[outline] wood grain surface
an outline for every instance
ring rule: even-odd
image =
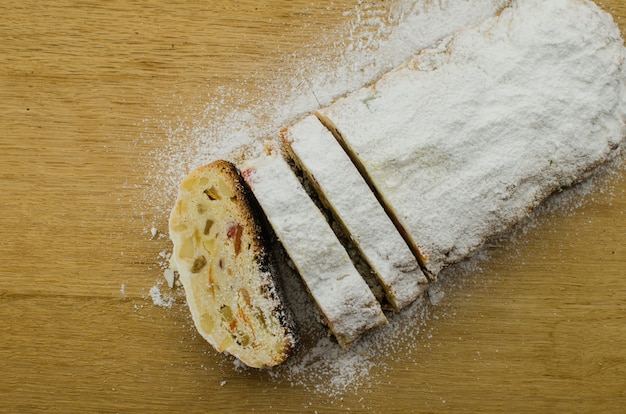
[[[311,391],[310,385],[268,380],[266,373],[236,371],[225,357],[218,355],[194,333],[183,305],[172,309],[154,306],[148,291],[162,278],[159,253],[170,248],[167,238],[151,237],[151,226],[166,232],[167,213],[160,203],[152,203],[164,189],[150,181],[158,150],[167,141],[163,121],[203,119],[207,96],[225,87],[246,88],[252,97],[264,93],[256,85],[291,73],[290,55],[313,44],[320,32],[331,33],[355,15],[346,13],[365,3],[357,0],[311,1],[80,1],[61,0],[48,2],[3,0],[0,4],[0,177],[2,206],[0,256],[4,259],[0,271],[0,412],[331,412],[335,411],[408,412],[621,412],[626,406],[626,172],[619,166],[597,179],[593,190],[567,192],[506,239],[488,244],[483,251],[490,258],[480,262],[480,271],[446,282],[444,302],[431,308],[418,339],[424,342],[410,352],[381,355],[371,373],[373,386],[334,397]],[[601,2],[626,33],[626,6],[622,0]],[[242,86],[241,80],[252,77],[257,81]]]

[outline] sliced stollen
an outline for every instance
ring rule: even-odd
[[[609,15],[588,0],[521,0],[513,2],[498,15],[441,41],[436,47],[423,51],[372,85],[338,100],[329,107],[319,111],[319,117],[358,161],[365,175],[406,231],[409,239],[420,252],[427,271],[436,276],[446,265],[460,261],[483,244],[486,239],[501,232],[525,216],[547,196],[582,179],[597,166],[616,154],[625,137],[625,49],[617,27]]]
[[[380,305],[367,285],[352,263],[346,251],[337,238],[323,215],[305,191],[291,167],[281,155],[273,153],[246,161],[242,167],[242,174],[266,215],[277,236],[294,264],[332,332],[341,346],[345,347],[357,340],[364,332],[388,322]]]
[[[226,352],[233,355],[249,366],[258,368],[280,364],[287,358],[294,346],[295,340],[282,306],[270,268],[269,258],[263,245],[261,228],[253,212],[251,195],[235,166],[228,162],[220,160],[194,170],[181,182],[177,200],[171,213],[169,223],[170,237],[174,244],[173,259],[183,285],[193,320],[200,334],[220,352]]]
[[[287,151],[293,160],[306,175],[315,188],[325,206],[330,209],[352,240],[384,289],[386,298],[395,310],[400,310],[414,301],[425,289],[427,281],[414,255],[353,163],[327,128],[315,116],[311,115],[285,130],[282,135]]]

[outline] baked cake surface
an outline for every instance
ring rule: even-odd
[[[460,261],[480,246],[488,238],[501,232],[520,219],[550,194],[575,183],[614,154],[624,139],[625,88],[624,47],[619,31],[609,15],[588,0],[515,0],[498,15],[443,40],[435,47],[418,54],[371,86],[360,90],[319,111],[320,118],[343,142],[353,157],[358,158],[369,178],[407,232],[412,243],[422,254],[427,271],[435,276],[447,265]]]

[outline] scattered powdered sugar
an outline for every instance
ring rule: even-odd
[[[421,336],[420,328],[426,324],[429,316],[429,309],[422,297],[406,309],[390,318],[388,324],[371,332],[349,348],[343,349],[337,345],[336,341],[327,336],[319,335],[317,340],[305,350],[294,356],[282,366],[277,367],[268,373],[272,378],[282,381],[288,381],[293,385],[301,386],[313,392],[336,397],[349,392],[363,391],[377,384],[376,378],[372,375],[375,368],[379,377],[386,372],[386,367],[380,364],[381,356],[399,353],[406,354],[420,345],[417,338]]]
[[[435,2],[428,0],[397,0],[390,4],[361,2],[346,15],[350,22],[341,32],[320,36],[319,41],[326,53],[314,56],[304,49],[299,56],[285,57],[286,64],[297,65],[297,76],[287,80],[278,75],[274,81],[264,85],[257,85],[254,79],[245,80],[262,92],[263,99],[248,95],[245,88],[219,88],[206,99],[202,116],[197,119],[169,118],[150,120],[160,124],[167,141],[150,153],[146,193],[137,205],[144,211],[156,212],[166,221],[180,181],[193,168],[220,158],[237,161],[258,155],[262,150],[265,138],[277,139],[280,128],[291,124],[303,116],[330,103],[336,98],[370,83],[414,54],[462,28],[476,24],[497,13],[509,1],[499,0],[484,0],[449,2]],[[432,312],[454,317],[455,311],[444,295],[447,289],[458,289],[480,277],[482,262],[488,258],[486,251],[478,251],[470,259],[445,269],[439,276],[440,282],[430,287],[428,297],[422,297],[402,312],[390,316],[388,325],[369,334],[350,348],[343,350],[328,336],[326,328],[316,321],[321,319],[300,280],[289,276],[289,260],[283,262],[283,288],[302,337],[302,344],[294,356],[281,366],[265,371],[272,380],[291,383],[317,393],[337,397],[349,392],[366,391],[384,379],[386,367],[380,364],[382,354],[395,360],[397,354],[410,361],[419,361],[419,350],[429,346]],[[504,245],[512,246],[549,211],[578,203],[582,196],[593,189],[597,181],[591,180],[558,195],[542,205],[532,216],[501,237]],[[149,291],[154,306],[173,308],[175,297],[160,290],[165,279],[161,278]],[[163,271],[168,284],[173,283],[173,273],[168,273],[168,252],[163,252],[155,260]],[[235,366],[223,365],[218,369],[244,371],[248,369],[235,360]],[[149,232],[153,239],[163,235],[154,225]]]
[[[157,284],[150,289],[149,293],[154,305],[160,307],[171,308],[175,302],[175,298],[168,294],[162,294],[159,285]]]
[[[496,13],[507,2],[503,0],[479,0],[441,3],[428,0],[400,0],[384,6],[362,2],[352,11],[347,13],[350,19],[346,27],[340,28],[338,33],[319,36],[318,45],[303,49],[298,55],[284,57],[286,66],[295,66],[295,74],[287,80],[278,73],[275,79],[261,84],[254,78],[242,80],[242,87],[218,87],[212,95],[208,96],[201,116],[195,120],[172,116],[154,121],[160,124],[167,141],[150,154],[147,182],[161,191],[146,194],[147,208],[166,215],[175,198],[177,186],[184,176],[197,167],[219,158],[236,161],[261,154],[264,139],[277,139],[279,130],[303,116],[331,103],[333,99],[355,90],[373,81],[423,48],[467,25],[475,24]],[[246,84],[261,92],[252,97]],[[309,50],[326,50],[323,54],[313,55]]]
[[[403,361],[408,366],[412,364],[419,364],[423,351],[431,346],[431,340],[435,334],[436,326],[433,322],[441,318],[455,317],[456,311],[453,303],[447,303],[443,298],[447,289],[461,290],[467,285],[475,284],[480,278],[482,271],[481,264],[489,258],[486,252],[479,252],[467,260],[443,271],[438,282],[434,286],[437,296],[435,306],[429,296],[423,296],[399,313],[389,314],[389,323],[369,333],[349,348],[343,349],[327,335],[322,326],[308,327],[302,334],[306,343],[302,349],[283,364],[268,371],[269,378],[276,381],[285,381],[294,386],[300,386],[315,394],[336,398],[355,393],[363,395],[389,379],[390,372],[385,364],[380,364],[383,358]],[[300,325],[303,321],[302,315],[295,315]],[[299,299],[289,298],[290,304]],[[239,370],[247,370],[239,365]],[[315,312],[309,308],[308,312]]]

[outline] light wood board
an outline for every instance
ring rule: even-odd
[[[544,211],[514,236],[485,248],[491,258],[480,263],[481,272],[448,283],[443,302],[431,308],[418,339],[424,342],[407,354],[381,355],[378,364],[387,370],[372,369],[372,386],[334,398],[285,381],[268,381],[264,373],[236,373],[229,361],[194,334],[183,306],[168,309],[154,306],[148,292],[163,277],[158,254],[170,247],[166,238],[151,238],[151,226],[166,231],[167,210],[145,203],[145,194],[163,191],[149,180],[156,152],[167,140],[162,124],[178,119],[202,119],[208,95],[229,87],[242,87],[240,80],[252,76],[261,83],[276,77],[276,71],[290,77],[289,55],[311,45],[320,32],[331,33],[354,16],[357,0],[328,2],[286,1],[127,2],[122,0],[85,2],[63,0],[48,2],[6,0],[0,3],[0,178],[2,207],[0,251],[0,412],[330,412],[335,411],[408,412],[620,412],[626,405],[626,172],[618,167],[586,195],[573,195],[565,206]],[[620,0],[601,2],[626,33],[626,5]],[[251,96],[263,93],[257,87],[243,85]]]

